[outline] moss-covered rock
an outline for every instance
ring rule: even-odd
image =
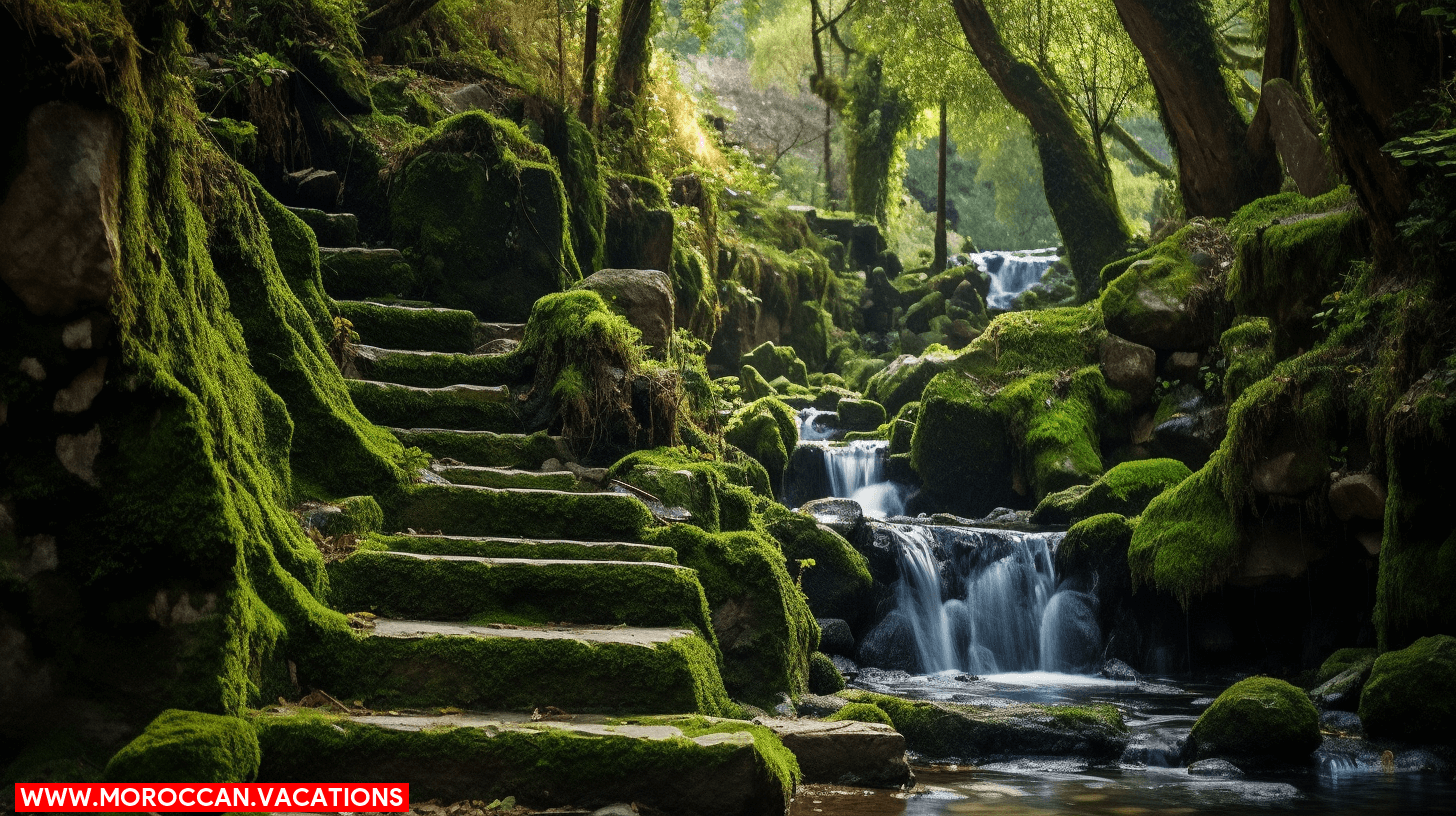
[[[329,248],[320,253],[321,277],[330,296],[345,299],[379,298],[408,296],[421,290],[418,275],[398,249],[373,249],[350,247],[346,248]]]
[[[1221,451],[1202,469],[1152,500],[1144,512],[1131,542],[1128,559],[1135,584],[1149,584],[1175,595],[1186,608],[1193,598],[1219,586],[1235,572],[1242,556],[1242,543],[1221,483],[1222,455]]]
[[[777,392],[769,382],[760,373],[757,369],[750,365],[745,365],[741,368],[738,378],[738,387],[741,398],[746,402],[777,396]]]
[[[763,495],[771,494],[767,472],[753,459],[735,462],[705,458],[684,448],[659,448],[654,450],[634,452],[615,463],[609,471],[609,476],[647,491],[668,506],[685,508],[693,514],[690,522],[710,532],[747,529],[749,510],[733,487],[751,489]]]
[[[935,376],[951,368],[953,354],[943,349],[936,351],[928,351],[920,356],[902,355],[869,378],[863,388],[866,398],[879,403],[890,413],[897,413],[903,405],[920,399],[921,393]]]
[[[1113,593],[1130,588],[1131,583],[1127,555],[1136,526],[1127,517],[1114,513],[1105,513],[1083,519],[1070,527],[1056,550],[1055,567],[1057,574],[1063,577],[1096,573],[1099,595],[1106,589]]]
[[[157,782],[246,783],[257,778],[261,757],[257,733],[247,720],[237,717],[169,709],[157,716],[142,733],[124,747],[106,764],[105,777],[108,782]]]
[[[1152,499],[1179,484],[1193,473],[1186,465],[1174,459],[1152,459],[1125,462],[1115,466],[1102,475],[1071,505],[1072,520],[1105,513],[1114,513],[1129,517],[1140,515]]]
[[[810,608],[818,618],[835,618],[849,621],[853,626],[863,619],[869,607],[872,582],[866,559],[844,537],[802,513],[793,512],[775,504],[766,507],[763,518],[766,530],[779,543],[790,571],[797,574]]]
[[[1316,674],[1316,683],[1323,683],[1353,668],[1369,669],[1377,657],[1378,651],[1372,648],[1360,648],[1350,647],[1336,650],[1321,664]]]
[[[1456,638],[1444,634],[1420,639],[1405,649],[1385,653],[1376,659],[1360,698],[1359,715],[1370,736],[1404,740],[1412,742],[1450,744],[1456,743]]]
[[[1189,349],[1203,347],[1215,340],[1222,329],[1222,299],[1210,284],[1209,272],[1195,263],[1186,247],[1187,241],[1203,230],[1212,230],[1218,227],[1194,223],[1127,262],[1110,265],[1103,270],[1105,288],[1100,299],[1100,306],[1108,331],[1133,342],[1156,349]]]
[[[1220,337],[1219,346],[1228,364],[1223,376],[1222,389],[1227,399],[1231,402],[1237,398],[1254,383],[1268,376],[1272,371],[1275,361],[1273,345],[1273,333],[1268,319],[1255,317],[1240,320]]]
[[[395,306],[359,301],[337,301],[336,306],[341,317],[350,321],[360,343],[383,348],[432,351],[466,354],[473,352],[477,346],[478,320],[473,313],[465,310]]]
[[[460,535],[489,536],[496,535],[566,539],[636,541],[652,522],[651,512],[636,497],[612,493],[573,493],[542,490],[505,490],[457,485],[420,484],[408,487],[385,501],[385,530],[412,530]]]
[[[789,382],[805,387],[809,386],[807,365],[797,357],[794,347],[784,346],[777,346],[772,342],[765,342],[742,357],[742,365],[751,366],[770,382],[780,377],[786,378]]]
[[[360,380],[348,380],[347,385],[349,394],[360,412],[371,421],[379,425],[394,427],[420,426],[451,429],[511,432],[521,429],[521,421],[504,388],[467,387],[423,388]]]
[[[486,467],[535,469],[549,459],[567,460],[569,456],[563,441],[544,432],[529,434],[503,434],[487,431],[460,431],[441,429],[395,429],[391,432],[406,446],[420,448],[439,458],[450,458],[473,466]]]
[[[877,723],[893,727],[894,725],[890,717],[881,709],[872,703],[859,702],[846,705],[823,719],[827,721],[849,721],[873,723]]]
[[[1268,677],[1253,677],[1238,682],[1222,693],[1195,723],[1189,737],[1191,755],[1198,760],[1218,757],[1230,759],[1241,765],[1289,765],[1304,763],[1321,742],[1318,712],[1302,690],[1286,682]]]
[[[539,297],[562,290],[581,277],[568,232],[569,219],[564,187],[551,155],[511,123],[476,110],[446,119],[414,150],[392,182],[390,201],[391,237],[396,246],[406,250],[422,281],[419,292],[443,305],[470,310],[484,319],[523,321]]]
[[[360,550],[407,552],[434,555],[452,555],[499,558],[650,562],[677,564],[676,552],[669,548],[628,542],[586,541],[543,538],[484,537],[432,535],[370,535],[359,543]]]
[[[928,489],[940,495],[970,495],[984,498],[983,504],[994,506],[1012,493],[1013,449],[1009,443],[1004,419],[993,405],[994,395],[975,380],[958,373],[944,373],[931,380],[920,397],[921,408],[912,439],[911,461]]]
[[[756,460],[768,471],[775,496],[780,494],[790,454],[798,444],[798,423],[796,413],[779,399],[765,396],[748,404],[731,415],[724,432],[724,439]]]
[[[839,427],[853,431],[869,431],[884,425],[886,421],[886,413],[884,407],[874,401],[849,398],[843,398],[838,401],[835,409],[839,422]]]
[[[522,378],[525,361],[520,355],[491,355],[451,354],[435,352],[401,351],[370,346],[354,346],[352,358],[347,361],[345,371],[351,377],[418,387],[443,388],[458,384],[488,386],[514,383]]]
[[[827,655],[816,651],[810,655],[809,665],[808,688],[811,693],[818,695],[828,695],[843,690],[845,686],[844,678]]]

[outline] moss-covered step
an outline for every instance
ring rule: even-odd
[[[610,560],[678,564],[677,552],[669,547],[623,542],[435,535],[373,535],[364,541],[360,548],[427,554],[466,555],[490,558],[533,558],[586,561]]]
[[[421,448],[436,457],[453,459],[472,466],[506,468],[537,469],[548,460],[572,461],[573,457],[564,439],[539,432],[530,434],[498,433],[487,431],[465,431],[435,428],[388,428],[390,432],[405,446]]]
[[[437,465],[433,467],[435,473],[452,483],[497,488],[530,488],[577,492],[597,491],[597,486],[582,482],[571,471],[538,471],[509,468],[482,467],[467,465]]]
[[[318,245],[322,247],[351,247],[359,244],[358,218],[352,213],[329,213],[318,209],[295,207],[286,208],[302,220],[314,232]]]
[[[379,381],[417,387],[438,388],[461,384],[470,385],[493,386],[518,379],[519,361],[507,356],[393,349],[364,345],[353,346],[353,355],[346,365],[344,374],[355,379]]]
[[[471,353],[479,346],[478,321],[473,313],[462,310],[394,305],[363,301],[337,300],[335,304],[341,317],[350,321],[361,342],[378,347],[425,350],[452,353]]]
[[[644,530],[654,522],[648,507],[634,496],[615,493],[580,493],[527,489],[501,489],[459,485],[422,484],[411,486],[385,502],[385,529],[471,536],[510,536],[528,538],[556,538],[574,540],[639,540]]]
[[[329,565],[331,605],[348,612],[366,611],[392,618],[489,621],[512,620],[571,622],[577,624],[622,624],[646,627],[694,628],[710,642],[713,638],[706,598],[694,571],[678,565],[648,562],[504,558],[361,550]]]
[[[785,813],[797,776],[797,766],[775,736],[763,728],[739,721],[698,718],[654,719],[650,725],[608,724],[581,717],[569,722],[530,722],[527,715],[465,713],[439,716],[343,716],[300,712],[254,716],[263,756],[259,781],[279,783],[325,779],[343,782],[410,781],[412,799],[491,800],[514,797],[518,805],[534,808],[570,807],[588,811],[616,802],[638,802],[657,812],[697,816],[742,816]]]
[[[439,388],[428,388],[375,381],[350,379],[345,381],[353,401],[361,413],[373,423],[388,426],[398,426],[416,421],[454,429],[513,432],[519,428],[520,422],[510,401],[509,389],[504,386],[456,385]]]
[[[383,296],[399,296],[414,290],[416,283],[414,271],[398,249],[371,249],[356,247],[342,248],[320,248],[319,254],[322,277],[326,293],[335,298],[358,299]]]
[[[714,648],[692,629],[609,626],[532,626],[376,619],[371,630],[356,637],[321,661],[305,663],[299,670],[310,685],[327,690],[338,699],[359,700],[374,709],[446,706],[526,711],[554,706],[572,713],[628,713],[645,711],[718,715],[738,713],[723,687]]]

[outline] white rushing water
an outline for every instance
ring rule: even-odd
[[[822,417],[836,415],[830,411],[823,411],[813,408],[805,408],[798,411],[799,429],[799,438],[801,442],[825,441],[834,437],[838,433],[836,429],[825,424],[821,421]]]
[[[1055,248],[1019,252],[993,251],[974,254],[970,257],[981,269],[989,274],[991,282],[986,304],[991,308],[1005,310],[1011,308],[1015,299],[1040,281],[1043,274],[1058,258]]]
[[[886,518],[902,514],[904,510],[903,488],[887,480],[888,443],[880,440],[859,440],[847,443],[826,443],[810,439],[800,446],[812,445],[822,452],[828,495],[813,498],[827,497],[852,499],[860,505],[865,515],[874,518]],[[801,422],[806,414],[800,412]]]
[[[886,525],[898,545],[900,578],[896,585],[897,610],[909,621],[922,673],[957,670],[981,674],[1040,671],[1063,673],[1086,671],[1100,645],[1094,601],[1083,592],[1059,591],[1050,553],[1063,534],[939,527],[927,525]]]

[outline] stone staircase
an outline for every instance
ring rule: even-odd
[[[524,324],[483,324],[469,312],[392,298],[414,275],[397,250],[347,246],[320,249],[325,287],[363,343],[344,368],[350,395],[366,418],[438,458],[423,482],[382,500],[385,534],[368,535],[349,556],[329,564],[331,607],[352,615],[363,632],[340,653],[307,668],[309,680],[341,702],[326,716],[285,706],[256,715],[265,758],[260,780],[410,781],[413,798],[485,799],[513,796],[530,807],[590,806],[633,800],[665,812],[715,814],[784,812],[792,790],[778,741],[766,729],[702,716],[737,713],[720,679],[721,658],[698,573],[678,565],[674,550],[639,543],[646,529],[660,523],[634,495],[608,491],[562,467],[542,472],[543,463],[572,461],[562,439],[525,431],[516,411],[509,357],[495,353],[523,340]],[[297,210],[322,240],[357,242],[357,224],[350,215]],[[641,726],[642,715],[689,718]]]

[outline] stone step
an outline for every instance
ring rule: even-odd
[[[312,660],[301,660],[299,683],[325,691],[340,700],[357,701],[373,709],[444,706],[529,711],[553,706],[572,713],[624,713],[643,711],[718,715],[736,710],[723,687],[714,648],[692,629],[486,624],[389,619],[375,619],[369,629]]]
[[[503,386],[455,385],[439,388],[426,388],[367,380],[347,379],[345,383],[356,406],[365,417],[377,425],[397,426],[415,421],[461,430],[483,430],[511,432],[519,429],[520,423],[511,400],[509,389]]]
[[[465,431],[435,428],[389,428],[390,432],[405,446],[421,448],[436,457],[453,459],[474,466],[508,468],[538,469],[551,458],[563,462],[575,460],[564,439],[539,432],[531,434],[499,433],[484,431]]]
[[[398,295],[410,291],[416,283],[414,272],[398,249],[371,249],[356,247],[320,247],[319,252],[322,277],[326,293],[336,299],[357,299],[387,295]]]
[[[536,809],[573,808],[589,811],[619,802],[636,802],[653,812],[698,816],[763,816],[786,813],[793,786],[786,768],[776,759],[784,753],[773,735],[743,722],[717,719],[655,717],[642,724],[613,723],[577,714],[574,720],[531,722],[528,714],[471,712],[445,715],[326,715],[285,711],[253,715],[263,756],[258,781],[274,783],[330,781],[352,783],[409,781],[413,800],[494,800],[514,796],[518,805]]]
[[[571,492],[597,492],[600,486],[582,480],[569,470],[543,472],[508,468],[498,468],[463,465],[445,465],[437,462],[432,468],[434,472],[451,483],[498,488],[528,488],[557,490]]]
[[[460,485],[419,484],[408,487],[385,503],[385,530],[398,532],[433,533],[467,536],[507,536],[537,539],[558,539],[592,541],[636,541],[655,520],[646,506],[634,496],[611,492],[585,493],[530,489],[501,489]]]
[[[518,323],[484,322],[479,324],[478,331],[482,344],[499,340],[507,340],[519,343],[524,340],[526,323]]]
[[[484,355],[390,349],[367,345],[356,345],[351,348],[354,353],[342,370],[346,377],[430,388],[438,388],[461,384],[470,385],[490,385],[517,380],[521,362],[510,356]]]
[[[359,235],[358,220],[355,215],[347,213],[331,213],[318,209],[302,207],[288,207],[290,211],[304,221],[314,232],[319,246],[324,247],[353,247],[359,245]]]
[[[590,561],[555,559],[491,558],[360,549],[346,558],[328,564],[331,605],[344,612],[367,611],[384,617],[441,620],[562,622],[649,627],[692,628],[709,641],[713,639],[705,595],[694,570],[673,564],[635,561]]]
[[[488,558],[541,558],[584,561],[629,561],[677,564],[677,554],[673,548],[635,543],[603,541],[582,541],[558,539],[527,539],[523,538],[429,535],[376,535],[370,537],[368,543],[391,551],[430,554],[478,556]]]
[[[889,725],[851,721],[824,721],[805,718],[797,719],[759,718],[754,722],[770,729],[795,756],[799,763],[803,782],[885,788],[900,788],[913,785],[915,777],[907,760],[905,738]]]
[[[368,301],[335,300],[340,315],[351,322],[362,343],[384,348],[414,349],[452,353],[472,353],[481,343],[478,329],[479,323],[474,314],[468,311],[442,308],[409,306]]]

